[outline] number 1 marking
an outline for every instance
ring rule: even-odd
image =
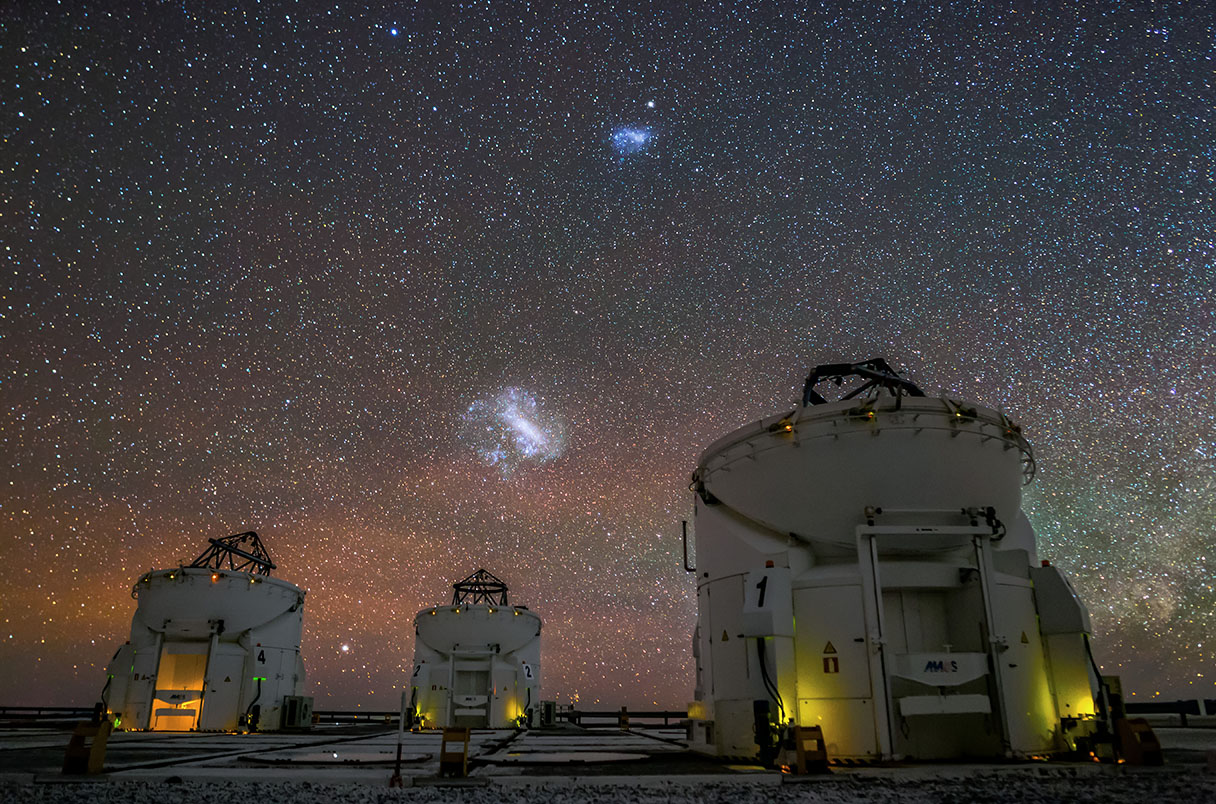
[[[765,599],[768,576],[766,575],[755,585],[759,591],[758,608],[763,608]]]

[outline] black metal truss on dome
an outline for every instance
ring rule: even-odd
[[[451,605],[469,604],[474,605],[508,605],[507,596],[508,587],[504,582],[484,569],[479,569],[474,573],[462,580],[453,584],[454,591]]]
[[[209,539],[210,546],[188,566],[194,568],[240,571],[266,576],[276,567],[256,532],[250,531],[217,539],[213,538]]]
[[[808,377],[804,386],[802,406],[825,404],[829,401],[816,391],[815,387],[820,381],[827,380],[840,387],[846,377],[856,377],[866,380],[863,384],[843,395],[839,401],[843,401],[862,395],[871,396],[884,387],[892,396],[899,397],[903,396],[924,397],[924,392],[911,381],[901,378],[889,365],[884,358],[878,357],[869,360],[853,363],[825,364],[817,366]]]

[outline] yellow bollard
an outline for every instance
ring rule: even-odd
[[[82,722],[77,725],[67,747],[63,768],[63,774],[97,774],[103,770],[107,742],[113,726],[109,720],[103,720],[99,723],[89,722]]]
[[[470,737],[470,728],[444,728],[442,736],[439,772],[440,777],[446,775],[460,777],[468,776],[468,757]]]
[[[802,727],[793,728],[796,754],[796,764],[795,769],[798,774],[806,774],[811,771],[818,772],[826,772],[828,763],[825,740],[820,726]]]

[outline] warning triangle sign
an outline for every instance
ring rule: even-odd
[[[227,677],[223,680],[227,683],[230,683],[231,681],[231,680],[230,676],[225,676]]]
[[[724,629],[722,633],[721,641],[726,642],[724,641],[729,641],[729,637],[726,630]]]
[[[1025,631],[1024,630],[1021,634],[1021,642],[1024,644],[1028,644],[1029,642],[1027,635]]]
[[[825,654],[833,654],[838,653],[830,641],[826,643],[826,644],[822,652]]]

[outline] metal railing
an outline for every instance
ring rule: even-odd
[[[0,721],[34,722],[39,721],[71,721],[92,718],[94,711],[94,707],[21,706],[0,706]]]
[[[1180,720],[1180,726],[1188,727],[1188,716],[1216,716],[1216,699],[1188,699],[1190,700],[1125,702],[1123,707],[1128,715],[1160,714],[1171,714],[1178,715]]]
[[[313,710],[314,722],[337,723],[396,723],[400,716],[400,712],[396,710],[385,710],[381,711],[371,710],[366,711],[360,710]]]
[[[661,720],[663,726],[671,725],[672,720],[678,722],[687,718],[687,711],[663,710],[631,710],[623,708],[614,710],[584,710],[574,709],[558,712],[557,717],[574,725],[584,725],[583,720],[596,721],[607,721],[620,723],[623,715],[626,719],[625,723],[633,723],[643,726],[650,724],[637,722],[640,721],[656,721]]]

